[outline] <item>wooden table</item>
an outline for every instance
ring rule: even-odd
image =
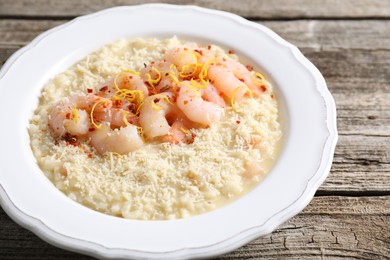
[[[310,204],[304,211],[281,226],[274,232],[219,258],[224,259],[261,258],[269,259],[292,258],[296,259],[309,258],[342,258],[383,259],[390,258],[390,0],[303,0],[247,1],[221,0],[217,1],[197,0],[174,1],[168,0],[163,2],[181,4],[193,4],[232,12],[267,26],[298,47],[322,72],[337,104],[339,139],[330,175],[318,191]],[[4,63],[11,54],[26,44],[43,31],[66,22],[74,17],[117,5],[130,5],[156,1],[120,0],[71,0],[67,1],[55,0],[0,0],[0,64]],[[30,232],[18,226],[0,208],[0,259],[89,259],[91,258],[59,249],[44,242]],[[6,122],[2,122],[2,127],[6,127]]]

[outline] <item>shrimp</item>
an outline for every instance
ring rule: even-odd
[[[67,132],[75,136],[79,136],[87,134],[90,126],[90,122],[88,114],[85,110],[80,110],[74,107],[69,103],[64,103],[62,102],[55,105],[51,111],[49,115],[49,126],[55,136],[60,137],[64,136]]]
[[[201,63],[205,64],[208,60],[216,58],[213,52],[207,49],[195,47],[183,48],[180,47],[178,48],[171,49],[166,52],[165,59],[170,62],[174,64],[180,69],[184,66],[192,64]]]
[[[213,52],[209,50],[202,48],[185,48],[187,47],[182,48],[178,47],[180,48],[176,48],[168,50],[165,55],[165,59],[173,64],[178,68],[180,72],[179,74],[184,78],[188,76],[192,77],[194,76],[198,76],[201,71],[202,67],[202,62],[204,65],[208,60],[216,58]]]
[[[186,116],[188,118],[194,122],[202,124],[207,126],[214,122],[219,121],[223,113],[223,108],[216,104],[215,103],[203,100],[199,93],[195,90],[191,89],[188,85],[192,84],[188,81],[184,81],[180,89],[177,99],[177,105],[183,112]]]
[[[209,83],[206,89],[201,89],[201,94],[204,100],[214,103],[218,105],[223,108],[227,107],[226,106],[226,103],[223,97],[223,94],[213,85]]]
[[[149,94],[148,88],[141,77],[132,73],[128,72],[122,72],[117,75],[116,83],[120,90],[121,89],[138,90],[142,91],[145,96],[148,96]]]
[[[143,130],[146,137],[150,139],[168,134],[171,127],[167,119],[167,115],[173,112],[173,107],[168,99],[172,96],[170,92],[168,92],[159,94],[147,97],[140,109],[140,115],[139,122]]]
[[[182,111],[176,105],[173,109],[175,112],[167,116],[167,120],[170,124],[172,121],[171,127],[169,131],[163,138],[163,140],[168,142],[172,144],[176,144],[181,142],[184,143],[189,143],[193,142],[193,138],[194,137],[186,135],[190,132],[189,129],[196,127],[196,124],[188,119]]]
[[[183,122],[179,120],[176,120],[172,125],[168,133],[164,136],[163,140],[173,144],[177,144],[178,143],[187,141],[186,139],[187,136],[185,132],[187,130]]]
[[[182,48],[181,47],[177,48],[171,49],[167,51],[164,58],[169,62],[170,62],[176,66],[179,70],[183,70],[184,67],[192,64],[196,64],[198,63],[198,59],[196,54],[192,51],[187,49],[188,48]]]
[[[213,64],[208,68],[208,76],[212,81],[215,87],[225,95],[227,96],[229,100],[234,99],[235,103],[241,101],[244,96],[248,91],[248,88],[245,83],[244,83],[237,78],[235,76],[229,69],[219,65]]]
[[[154,88],[154,94],[169,91],[173,91],[177,86],[177,84],[174,77],[177,77],[178,70],[177,70],[176,66],[172,66],[172,63],[165,61],[157,61],[149,64],[148,66],[141,70],[141,76],[144,81],[148,82],[150,86]]]
[[[198,62],[204,64],[209,60],[215,59],[215,54],[211,50],[203,48],[194,48],[193,50],[196,54],[198,58]]]
[[[109,122],[110,127],[113,129],[127,126],[129,123],[134,125],[138,125],[139,124],[138,120],[138,116],[137,116],[130,111],[120,108],[110,108],[112,109],[102,112],[98,113],[94,113],[94,120],[98,121],[99,122]]]
[[[95,111],[100,112],[110,108],[112,104],[110,100],[102,98],[92,94],[89,94],[84,96],[73,96],[69,98],[67,102],[61,101],[54,106],[49,115],[49,126],[55,136],[62,137],[66,133],[76,136],[81,136],[87,134],[90,127],[90,121],[89,114],[91,111],[93,106],[95,105]]]
[[[95,107],[94,110],[98,112],[105,111],[106,109],[110,109],[112,106],[112,101],[106,98],[103,98],[97,95],[93,94],[88,94],[86,95],[79,95],[71,96],[69,99],[69,104],[71,105],[75,105],[77,108],[85,110],[88,112],[90,112],[95,104],[98,103]]]
[[[144,143],[142,138],[140,135],[136,126],[130,124],[130,125],[116,129],[112,130],[108,125],[103,125],[91,133],[91,144],[96,150],[100,154],[107,152],[115,152],[121,154],[126,154],[135,150],[139,149]]]
[[[250,71],[242,64],[230,58],[220,58],[216,61],[220,64],[227,67],[234,75],[237,78],[248,86],[252,92],[255,97],[259,96],[261,92],[259,86],[257,86],[254,82],[255,79],[252,77],[254,77]]]
[[[141,77],[131,72],[124,71],[119,73],[114,77],[115,78],[110,79],[104,83],[97,94],[99,96],[107,98],[112,98],[118,90],[123,89],[134,90],[138,90],[142,92],[144,96],[148,96],[149,95],[149,91],[147,85],[146,85]]]

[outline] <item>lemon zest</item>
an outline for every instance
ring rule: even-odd
[[[244,85],[240,85],[233,91],[231,99],[231,104],[234,109],[236,109],[235,103],[234,100],[235,96],[237,92],[240,88],[243,88],[247,89],[248,92],[250,96],[250,98],[253,98],[252,92],[248,86]]]
[[[116,152],[109,152],[113,155],[115,155],[121,158],[123,158],[123,155],[120,154]]]
[[[95,109],[97,105],[101,103],[101,104],[105,104],[107,101],[103,99],[100,100],[97,101],[97,103],[96,101],[92,107],[90,114],[91,119],[91,123],[97,128],[98,128],[98,129],[102,127],[102,125],[97,125],[94,120],[93,118],[93,114]]]
[[[142,127],[138,126],[136,126],[138,134],[140,135],[143,141],[144,141],[144,132]]]
[[[135,115],[139,115],[140,114],[140,110],[143,105],[145,102],[141,102],[136,111]]]
[[[201,84],[200,84],[196,81],[193,79],[190,80],[190,81],[193,86],[199,89],[205,89],[209,86],[207,84],[206,86]]]
[[[177,69],[176,65],[172,63],[170,65],[170,70]]]
[[[182,70],[179,72],[179,76],[184,77],[182,78],[189,77],[190,77],[194,75],[199,65],[198,64],[200,63],[196,63],[194,64],[190,64],[182,66]],[[189,73],[183,73],[188,69],[192,67],[194,67],[194,69]]]
[[[172,84],[172,90],[174,93],[177,89],[177,85],[180,83],[179,80],[173,71],[169,71],[171,72],[168,72],[169,77],[173,78],[171,79],[177,84]]]
[[[124,70],[122,71],[117,74],[116,75],[114,79],[114,85],[117,90],[120,90],[119,85],[118,87],[117,81],[120,75],[122,75],[124,73],[130,73],[137,76],[140,76],[140,73],[133,70]]]
[[[204,76],[201,72],[199,75],[199,78],[204,85],[208,85],[209,84],[209,80],[205,80],[204,77]]]
[[[146,75],[148,79],[149,85],[154,86],[154,84],[158,83],[161,79],[161,72],[157,69],[154,67],[152,67],[151,70],[155,71],[157,74],[158,75],[156,79],[152,79],[151,75],[148,73],[144,74]]]
[[[129,114],[129,112],[127,111],[123,111],[123,120],[126,125],[127,126],[131,125],[127,119],[127,117]]]
[[[165,99],[170,105],[174,105],[173,104],[166,95],[160,94],[156,94],[152,96],[149,97],[153,100],[151,100],[152,105],[155,110],[162,110],[163,108],[158,106],[154,101],[156,98],[160,98]]]
[[[78,123],[79,119],[78,110],[75,104],[72,112],[73,119],[76,124]]]
[[[182,127],[180,129],[183,133],[187,134],[191,132],[189,130]]]
[[[151,102],[153,108],[158,111],[164,109],[161,107],[157,106],[155,102],[154,101],[153,99]]]
[[[217,60],[215,59],[211,59],[207,61],[203,66],[199,75],[199,77],[203,84],[207,85],[209,83],[208,80],[205,80],[208,75],[208,67],[213,63],[217,62]]]
[[[170,72],[168,73],[171,78],[176,82],[174,83],[179,83],[179,81],[177,77],[174,72]]]
[[[120,89],[114,93],[114,99],[118,100],[122,100],[125,99],[130,102],[132,102],[136,101],[138,105],[139,104],[142,103],[142,102],[144,98],[144,93],[140,90],[139,90]]]
[[[262,74],[258,72],[255,72],[251,74],[251,78],[253,83],[257,86],[260,86],[264,84],[265,82],[265,78]],[[260,79],[260,82],[257,80]]]
[[[179,71],[179,76],[184,77],[188,77],[193,76],[196,72],[197,69],[199,65],[197,56],[196,55],[193,51],[184,50],[181,54],[180,56],[180,60],[182,60],[184,55],[187,53],[191,55],[194,58],[195,62],[193,63],[182,66],[180,73]],[[194,68],[191,73],[184,73],[188,68],[192,68],[190,67],[194,67]]]

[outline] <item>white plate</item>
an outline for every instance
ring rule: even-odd
[[[221,254],[239,247],[258,237],[272,232],[276,227],[302,210],[309,202],[329,172],[337,139],[335,104],[319,71],[293,46],[268,29],[233,14],[190,6],[180,6],[153,4],[137,6],[113,8],[79,18],[42,34],[29,44],[14,54],[3,67],[0,74],[0,107],[2,123],[0,130],[0,195],[2,208],[18,223],[29,229],[48,242],[63,248],[103,258],[154,258],[163,259],[205,257]],[[175,35],[181,38],[217,44],[236,51],[239,56],[247,57],[263,71],[274,84],[280,104],[284,133],[283,148],[276,164],[266,178],[252,192],[227,206],[206,214],[186,219],[170,221],[142,221],[122,219],[95,212],[69,199],[54,187],[39,169],[30,149],[27,128],[42,87],[47,80],[98,48],[119,38],[154,37],[168,37]]]

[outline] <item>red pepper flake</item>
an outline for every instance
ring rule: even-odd
[[[87,88],[87,93],[92,93],[93,91],[93,89],[89,88]]]
[[[153,85],[150,84],[149,81],[144,81],[144,84],[148,87],[149,91],[151,88],[154,88]],[[150,95],[152,94],[151,92]]]
[[[88,130],[90,131],[88,132],[92,132],[96,130],[94,127],[90,127]]]
[[[183,102],[184,105],[187,105],[188,103],[187,99],[186,101],[185,99]]]
[[[268,91],[267,90],[266,86],[262,85],[260,88],[262,92]]]
[[[149,92],[149,95],[153,95],[158,93],[158,90],[153,87],[154,88],[150,87],[148,88]]]
[[[234,50],[229,50],[228,53],[230,54],[234,54],[235,53]]]
[[[128,105],[128,109],[131,111],[134,111],[136,107],[137,106],[133,103],[131,103]]]
[[[189,50],[185,47],[184,50],[187,51]]]
[[[273,99],[274,99],[274,95],[272,94],[269,96]]]
[[[70,119],[70,113],[68,113],[65,115],[66,119]]]
[[[236,123],[239,124],[241,123],[240,120],[237,120]]]
[[[133,116],[127,119],[130,124],[136,125],[137,123],[137,117],[135,116]]]
[[[193,50],[196,52],[200,54],[201,55],[203,55],[203,51],[201,50]]]
[[[133,76],[131,75],[129,75],[129,79],[133,79]]]
[[[153,61],[149,64],[153,64],[152,65],[156,62]]]
[[[249,70],[247,71],[253,71],[254,67],[253,69],[253,66],[249,65],[244,66]]]
[[[208,45],[207,48],[209,51],[211,49],[211,45]]]
[[[224,61],[226,61],[226,58],[221,59]]]
[[[99,90],[103,92],[104,92],[108,90],[108,86],[104,86]]]
[[[122,100],[115,100],[114,105],[114,106],[119,107],[121,107],[123,104]]]
[[[170,85],[168,84],[167,84],[159,90],[161,91],[159,92],[165,92],[169,90],[170,89]]]
[[[160,99],[159,98],[155,98],[154,101],[154,103],[156,103],[160,101]]]
[[[243,78],[239,78],[239,79],[241,82],[245,82],[245,80]]]
[[[188,142],[188,144],[192,144],[193,143],[195,138],[196,138],[196,134],[192,132],[191,134],[191,138]]]
[[[69,145],[78,146],[79,146],[79,145],[75,136],[70,135],[72,134],[66,133],[63,137],[63,139],[67,142],[67,146]]]
[[[92,154],[88,154],[88,158],[92,159]]]

